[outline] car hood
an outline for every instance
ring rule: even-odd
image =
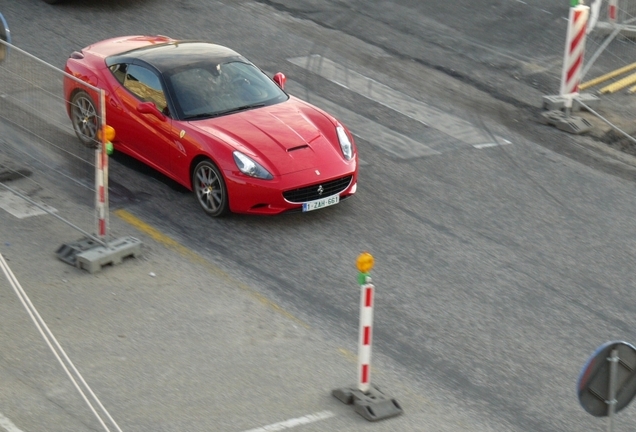
[[[192,121],[190,124],[204,133],[222,140],[236,149],[264,164],[267,169],[281,175],[322,166],[338,159],[343,160],[338,142],[331,142],[311,118],[313,116],[323,116],[319,112],[290,99],[283,103],[210,119]],[[332,131],[331,136],[335,135]]]

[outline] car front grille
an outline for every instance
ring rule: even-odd
[[[352,180],[352,175],[326,182],[320,183],[305,187],[291,190],[283,192],[283,196],[289,203],[301,203],[331,196],[339,193],[345,190],[350,184]]]

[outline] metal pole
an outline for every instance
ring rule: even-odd
[[[609,389],[608,400],[605,402],[609,405],[608,408],[608,425],[607,432],[613,432],[613,419],[615,411],[616,402],[616,386],[617,366],[619,359],[618,355],[618,351],[615,347],[611,352],[611,356],[607,359],[610,363],[609,385]]]
[[[622,26],[614,29],[611,34],[607,36],[607,37],[601,46],[599,46],[595,52],[588,61],[583,69],[581,73],[581,80],[587,75],[587,73],[592,66],[600,55],[615,38],[619,34],[623,27]]]
[[[108,182],[109,172],[108,174],[109,164],[109,158],[106,146],[106,140],[105,133],[103,133],[101,142],[102,146],[102,165],[103,187],[103,201],[104,223],[104,241],[108,244],[109,214],[109,205]],[[100,106],[101,130],[105,132],[105,127],[107,123],[106,112],[106,104],[105,91],[100,89]]]

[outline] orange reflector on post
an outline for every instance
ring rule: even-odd
[[[108,125],[103,126],[104,141],[108,142],[113,140],[115,138],[116,132],[115,134],[115,130],[112,126]],[[97,135],[100,140],[102,139],[102,130],[100,130]]]

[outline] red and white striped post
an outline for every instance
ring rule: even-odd
[[[366,251],[358,256],[356,264],[359,272],[358,282],[361,290],[360,303],[360,317],[358,363],[358,383],[356,388],[339,388],[332,391],[332,395],[344,403],[349,405],[353,404],[356,412],[369,421],[375,421],[399,415],[403,412],[401,406],[396,400],[385,395],[377,386],[371,385],[371,350],[373,330],[374,287],[368,272],[373,268],[374,262],[373,256]]]
[[[101,148],[106,147],[102,144],[96,152],[97,163],[96,182],[96,199],[97,221],[97,234],[100,239],[104,240],[106,236],[107,225],[106,220],[106,197],[104,179],[105,168],[107,165],[107,160]]]
[[[608,19],[611,24],[615,24],[617,20],[618,0],[609,0],[608,9]]]
[[[360,272],[359,277],[359,282],[361,290],[360,303],[360,320],[359,337],[358,360],[358,390],[364,393],[368,393],[370,389],[372,333],[373,317],[374,286],[368,273],[373,266],[374,260],[371,254],[365,252],[360,255],[357,260],[357,266]]]
[[[99,140],[99,145],[96,151],[96,201],[97,223],[97,235],[101,241],[106,242],[107,231],[108,227],[108,146],[115,136],[115,129],[106,124],[105,111],[105,94],[102,90],[100,93],[100,104],[101,110],[99,130],[98,136]]]
[[[565,98],[567,110],[572,107],[572,99],[578,94],[578,90],[584,55],[586,31],[590,8],[587,6],[578,4],[570,8],[563,67],[560,92],[560,95]]]
[[[371,353],[372,335],[373,313],[374,285],[370,283],[370,277],[367,277],[367,283],[361,285],[360,325],[358,359],[358,389],[366,394],[370,388],[370,373]]]

